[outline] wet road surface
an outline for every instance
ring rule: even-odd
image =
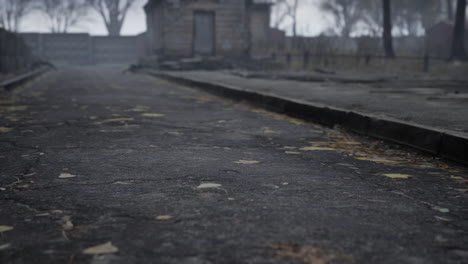
[[[326,128],[224,99],[144,75],[121,74],[122,67],[63,68],[9,94],[1,94],[0,102],[0,263],[326,263],[466,263],[468,255],[467,169],[412,152],[400,147]]]

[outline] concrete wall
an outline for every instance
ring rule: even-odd
[[[50,34],[28,33],[21,34],[30,48],[34,56],[38,58],[56,63],[62,63],[78,65],[82,65],[106,63],[129,63],[137,61],[144,52],[144,44],[140,43],[144,40],[141,36],[121,37],[93,37],[87,34]]]

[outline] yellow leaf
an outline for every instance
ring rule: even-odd
[[[14,229],[15,228],[11,226],[1,225],[0,226],[0,233],[10,231]]]
[[[107,242],[107,243],[102,244],[92,247],[88,248],[83,251],[84,254],[92,255],[109,254],[115,253],[119,251],[118,248],[113,245],[112,244],[111,242]]]
[[[110,122],[121,122],[128,121],[132,121],[135,119],[133,118],[112,118],[114,119],[110,119],[103,121],[103,123]]]
[[[260,163],[260,161],[252,160],[238,160],[240,161],[236,161],[235,163],[240,164],[256,164]]]
[[[415,176],[404,174],[384,174],[384,176],[394,179],[407,179]]]
[[[77,176],[75,175],[73,175],[69,173],[61,173],[58,177],[58,178],[63,179],[73,178]]]
[[[157,220],[161,221],[165,221],[170,220],[174,218],[174,216],[168,215],[159,215],[161,216],[157,216],[156,219]]]
[[[5,127],[0,127],[0,133],[5,133],[9,132],[13,130],[13,128]]]
[[[303,147],[305,148],[301,148],[301,150],[308,151],[334,151],[337,149],[325,147]]]
[[[464,180],[464,178],[459,176],[452,176],[449,178],[453,179],[458,180]]]
[[[162,117],[166,116],[164,114],[154,113],[146,113],[142,114],[142,116],[147,117]]]
[[[299,155],[302,153],[298,152],[290,151],[285,151],[285,154],[294,155]]]

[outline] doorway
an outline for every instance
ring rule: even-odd
[[[211,56],[215,54],[215,16],[214,12],[204,11],[195,11],[194,14],[193,42],[193,55],[206,56]]]

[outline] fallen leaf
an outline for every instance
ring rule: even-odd
[[[285,154],[292,155],[299,155],[302,153],[298,152],[290,151],[285,151]]]
[[[20,105],[16,106],[0,106],[0,111],[10,111],[8,112],[17,111],[23,111],[29,108],[28,106]]]
[[[402,162],[400,161],[390,160],[382,158],[372,158],[362,157],[358,157],[354,159],[365,161],[370,161],[378,163],[386,164],[388,165],[392,165],[401,164]]]
[[[92,255],[109,254],[115,253],[119,251],[119,249],[113,245],[112,244],[111,242],[107,242],[107,243],[102,244],[92,247],[88,248],[84,250],[83,251],[84,254]]]
[[[69,173],[62,173],[57,177],[61,179],[75,178],[77,176]]]
[[[183,134],[184,133],[176,132],[168,132],[166,133],[170,135],[179,136]]]
[[[301,148],[301,150],[308,151],[336,151],[336,149],[335,148],[321,147],[303,147],[305,148]]]
[[[133,121],[135,119],[133,118],[112,118],[114,119],[109,119],[102,121],[102,123],[117,122]]]
[[[450,176],[451,179],[460,180],[464,180],[464,178],[459,176]]]
[[[0,133],[6,133],[11,131],[15,128],[4,127],[0,127]]]
[[[240,164],[256,164],[260,163],[260,161],[252,160],[238,160],[240,161],[236,161],[235,163]]]
[[[310,246],[302,246],[297,244],[291,243],[279,243],[281,244],[267,246],[276,251],[276,256],[281,258],[288,259],[297,259],[302,261],[307,264],[326,264],[331,263],[336,261],[341,263],[344,262],[350,263],[354,263],[353,258],[349,256],[334,250],[326,249]]]
[[[8,243],[6,244],[4,244],[0,245],[0,251],[7,249],[12,245]]]
[[[204,189],[215,188],[219,188],[223,186],[221,184],[211,183],[203,183],[196,187],[198,189]]]
[[[461,192],[468,192],[468,188],[463,188],[465,189],[461,188],[463,189],[455,189],[456,191]]]
[[[71,217],[69,216],[65,216],[63,217],[62,217],[61,221],[63,230],[68,231],[70,231],[74,229],[74,225],[71,221]]]
[[[407,179],[415,176],[404,174],[385,174],[383,175],[389,178],[396,179]]]
[[[442,213],[448,213],[451,211],[447,208],[437,207],[433,207],[432,209]]]
[[[87,232],[93,229],[95,229],[98,227],[91,225],[79,225],[81,226],[76,226],[73,228],[73,232]]]
[[[161,215],[156,217],[155,218],[155,219],[161,221],[165,221],[170,220],[174,218],[174,216],[168,215]]]
[[[14,228],[15,227],[3,225],[0,225],[0,233],[1,233],[13,230]]]
[[[277,133],[277,132],[273,130],[268,127],[262,127],[263,133],[268,134],[272,134]]]
[[[51,216],[49,215],[51,214],[47,212],[45,213],[41,213],[34,215],[37,217]]]
[[[143,113],[142,116],[147,117],[162,117],[166,116],[164,114],[154,113]]]

